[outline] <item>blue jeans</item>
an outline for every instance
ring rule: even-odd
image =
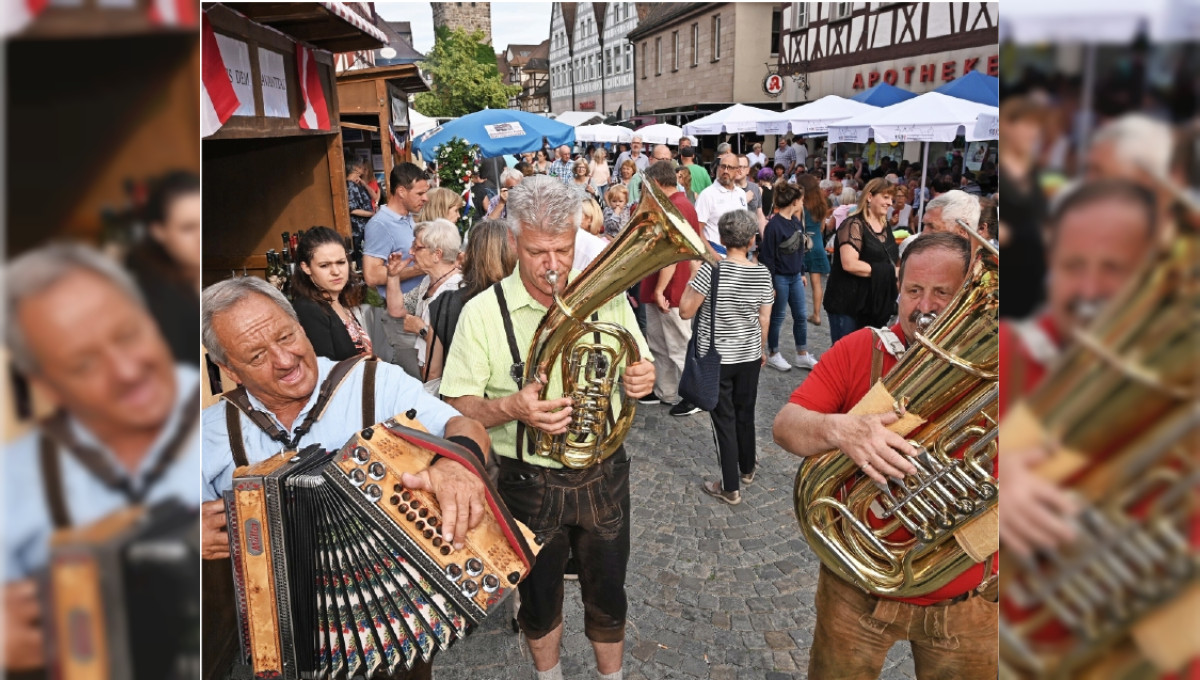
[[[829,313],[828,316],[830,328],[831,340],[831,344],[836,342],[843,337],[859,329],[859,327],[854,317],[847,315]]]
[[[807,337],[807,327],[805,287],[803,282],[804,274],[797,273],[792,275],[773,275],[773,283],[775,295],[768,332],[767,345],[770,353],[774,353],[778,350],[780,337],[787,311],[790,307],[792,318],[792,330],[797,352],[806,351]]]

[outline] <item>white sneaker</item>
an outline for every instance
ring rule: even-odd
[[[768,357],[767,361],[767,365],[779,371],[788,371],[791,369],[791,365],[783,358],[779,352],[776,352]]]
[[[810,353],[805,354],[797,354],[794,362],[792,363],[798,368],[806,368],[810,370],[816,366],[818,362],[814,355]]]

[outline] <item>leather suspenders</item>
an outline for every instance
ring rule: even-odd
[[[161,451],[144,478],[144,484],[136,492],[130,485],[130,478],[121,474],[106,460],[103,453],[78,441],[71,431],[64,412],[59,412],[42,422],[39,442],[40,465],[44,493],[53,525],[58,530],[74,525],[66,503],[61,470],[60,451],[70,454],[92,475],[108,487],[122,493],[132,505],[141,503],[182,451],[199,418],[200,396],[198,390],[183,410],[177,430]]]
[[[226,425],[232,456],[236,466],[241,467],[249,464],[244,442],[239,414],[243,413],[261,430],[288,450],[295,449],[299,442],[325,410],[330,400],[347,376],[360,361],[367,361],[364,365],[362,404],[362,428],[375,424],[375,377],[377,366],[377,359],[363,355],[355,355],[336,364],[321,385],[317,401],[305,419],[290,438],[267,414],[254,408],[250,403],[245,389],[241,386],[222,395],[226,403]]]

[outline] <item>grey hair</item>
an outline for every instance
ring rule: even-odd
[[[632,142],[636,142],[643,143],[644,141],[642,136],[640,135],[633,135],[630,141]]]
[[[108,281],[141,308],[146,308],[143,296],[130,274],[110,258],[91,247],[78,243],[58,242],[24,253],[6,266],[4,280],[6,304],[6,341],[16,369],[26,375],[37,375],[38,365],[18,318],[21,305],[28,299],[52,287],[71,274],[78,272],[90,273]]]
[[[951,190],[929,201],[925,208],[925,212],[937,208],[942,208],[941,221],[948,225],[957,225],[957,220],[962,220],[973,230],[977,230],[982,208],[977,197],[960,190]]]
[[[536,175],[526,178],[516,187],[510,189],[507,203],[509,227],[514,236],[519,236],[524,226],[551,236],[579,229],[582,217],[582,203],[579,192],[555,178],[545,175]]]
[[[293,307],[278,289],[265,281],[256,277],[239,277],[221,281],[204,289],[202,296],[202,343],[215,363],[228,366],[227,350],[221,345],[213,326],[214,316],[226,311],[253,294],[265,296],[282,310],[295,322],[299,323],[298,317]]]
[[[1171,154],[1174,146],[1174,140],[1171,127],[1167,124],[1142,114],[1132,113],[1117,118],[1105,124],[1093,136],[1092,145],[1097,146],[1104,143],[1111,143],[1114,147],[1115,155],[1126,162],[1132,161],[1158,177],[1163,177],[1169,175]]]
[[[829,179],[822,179],[819,183],[819,188],[824,191],[837,187],[839,184]]]
[[[431,250],[439,250],[443,251],[442,262],[455,262],[462,245],[462,239],[456,226],[447,220],[440,218],[421,223],[417,228],[421,230],[419,239],[424,246]]]
[[[510,167],[502,171],[500,177],[500,186],[503,187],[505,183],[511,180],[515,180],[517,184],[524,179],[524,175],[517,169]]]
[[[730,153],[732,148],[730,144],[726,142],[718,144],[717,151],[718,156]]]
[[[728,248],[744,248],[749,246],[758,232],[758,220],[756,215],[747,210],[741,209],[725,213],[718,220],[718,231],[721,243]]]

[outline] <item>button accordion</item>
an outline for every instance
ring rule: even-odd
[[[509,514],[481,463],[465,448],[424,432],[412,411],[356,433],[340,450],[326,451],[318,444],[237,469],[226,501],[241,649],[257,678],[369,677],[399,675],[465,636],[505,599],[530,570],[537,551],[533,534]],[[455,460],[469,469],[486,484],[486,513],[477,527],[466,532],[464,549],[454,550],[441,537],[442,515],[432,493],[403,487],[402,473],[417,474],[431,465],[435,455]]]

